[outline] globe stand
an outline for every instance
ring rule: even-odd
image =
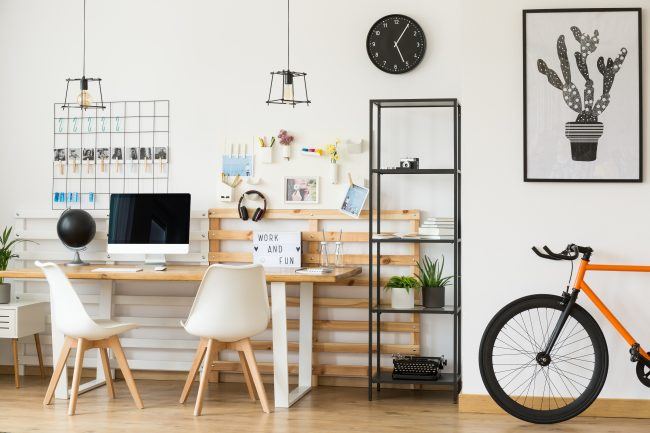
[[[80,248],[78,249],[70,249],[74,251],[74,257],[72,261],[65,264],[65,266],[76,267],[88,265],[90,264],[81,260],[80,256],[79,251],[85,250],[85,248]]]

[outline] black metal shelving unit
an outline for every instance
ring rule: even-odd
[[[461,354],[460,350],[461,334],[461,163],[461,106],[456,98],[445,99],[378,99],[369,101],[370,110],[369,135],[370,139],[369,154],[369,208],[370,212],[369,225],[369,296],[368,397],[371,401],[373,397],[373,386],[379,393],[382,383],[417,384],[428,384],[446,388],[452,391],[455,404],[462,386]],[[453,245],[454,264],[453,287],[453,304],[440,308],[427,308],[420,306],[410,309],[397,309],[382,307],[380,301],[381,289],[381,264],[379,260],[374,267],[372,259],[373,255],[380,256],[382,243],[448,243]],[[372,233],[381,233],[381,184],[383,175],[414,175],[453,176],[454,238],[442,240],[409,238],[373,239]],[[438,381],[393,379],[390,372],[381,372],[381,315],[387,313],[441,314],[451,316],[453,323],[453,360],[451,371],[447,370]],[[381,151],[381,114],[383,109],[418,108],[416,107],[448,109],[453,110],[453,156],[454,166],[450,168],[426,168],[414,170],[398,168],[382,168]],[[376,333],[376,363],[373,364],[373,333]],[[374,306],[373,299],[378,300]],[[377,326],[373,329],[374,320]]]

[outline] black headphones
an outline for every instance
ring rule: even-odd
[[[252,221],[256,222],[262,219],[266,211],[267,205],[266,199],[264,195],[258,191],[254,190],[250,190],[243,193],[239,200],[238,207],[238,212],[241,219],[245,221],[249,219],[249,213],[247,208],[242,204],[246,196],[250,194],[255,194],[260,197],[263,201],[264,208],[257,207],[252,216]]]

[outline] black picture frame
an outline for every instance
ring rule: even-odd
[[[524,9],[522,12],[523,72],[523,174],[524,182],[585,182],[608,183],[638,183],[643,182],[643,76],[642,72],[643,62],[642,33],[642,8],[567,8],[565,9]],[[638,88],[638,99],[639,127],[638,136],[639,140],[638,155],[638,178],[632,178],[613,179],[592,178],[579,179],[569,178],[542,178],[529,176],[528,165],[528,134],[529,130],[528,123],[528,91],[527,62],[527,18],[529,14],[550,13],[574,13],[577,12],[589,12],[593,13],[612,12],[637,12],[638,74],[639,79]]]

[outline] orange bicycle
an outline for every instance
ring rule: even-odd
[[[631,361],[635,363],[637,376],[644,385],[650,387],[650,356],[630,334],[584,280],[588,271],[650,272],[650,266],[591,264],[590,260],[593,249],[570,243],[562,253],[555,253],[545,246],[542,252],[533,246],[533,251],[543,259],[573,261],[582,255],[572,290],[567,289],[559,296],[543,294],[527,296],[512,302],[499,311],[488,325],[482,338],[479,353],[480,372],[488,392],[498,405],[511,415],[531,423],[556,423],[575,417],[589,407],[598,396],[605,382],[608,370],[608,348],[601,329],[592,316],[575,301],[583,291],[630,346]]]

